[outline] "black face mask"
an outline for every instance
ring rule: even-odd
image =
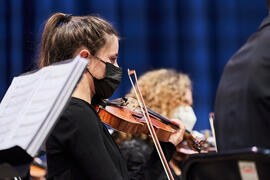
[[[111,97],[114,92],[118,87],[121,81],[122,77],[122,68],[117,67],[112,64],[108,62],[104,62],[103,60],[99,60],[104,63],[105,63],[106,67],[105,71],[105,77],[101,79],[98,79],[93,76],[89,71],[87,68],[87,70],[93,78],[94,82],[95,89],[96,95],[95,93],[96,98],[105,99]]]

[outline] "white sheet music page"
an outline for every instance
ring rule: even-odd
[[[85,69],[86,65],[88,64],[88,60],[80,58],[79,57],[77,65],[72,70],[67,78],[65,83],[55,101],[46,119],[39,130],[39,131],[31,142],[29,147],[27,147],[27,151],[30,155],[34,156],[35,154],[38,150],[44,140],[45,140],[46,136],[52,128],[65,106],[70,98],[73,91],[76,86],[76,85]]]
[[[54,104],[67,82],[70,75],[80,59],[76,58],[73,61],[69,60],[69,63],[64,63],[43,68],[35,73],[14,78],[11,86],[5,96],[0,107],[0,149],[4,149],[9,148],[15,145],[18,145],[24,149],[28,146],[31,141],[38,132],[40,128],[46,119]]]
[[[4,149],[14,145],[14,143],[12,142],[8,142],[7,140],[10,135],[12,131],[14,131],[13,127],[17,122],[23,111],[24,107],[29,103],[30,99],[33,94],[35,88],[34,87],[38,84],[40,77],[40,70],[35,73],[30,75],[15,77],[13,80],[10,86],[1,103],[0,108],[0,149]]]
[[[12,134],[10,141],[11,141],[25,149],[28,144],[31,140],[33,136],[38,130],[40,126],[46,118],[46,117],[49,112],[63,85],[63,80],[66,79],[67,73],[71,71],[59,71],[59,68],[54,68],[53,71],[50,67],[46,69],[44,69],[43,78],[39,80],[41,81],[35,92],[30,100],[29,104],[27,109],[22,116],[23,120],[19,123],[15,125],[14,129],[18,129]]]

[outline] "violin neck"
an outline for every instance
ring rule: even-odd
[[[179,127],[171,122],[171,121],[160,114],[156,112],[155,112],[149,108],[147,106],[147,110],[151,117],[152,116],[153,116],[157,118],[162,122],[166,124],[168,124],[174,127],[175,128],[179,128]]]

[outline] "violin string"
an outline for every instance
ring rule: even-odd
[[[143,102],[143,98],[138,86],[138,83],[137,83],[136,84],[138,90],[140,94],[140,96],[139,96],[135,86],[132,79],[130,75],[130,71],[128,68],[128,75],[133,88],[138,102],[143,114],[147,124],[147,126],[152,137],[154,144],[156,148],[162,164],[165,171],[166,175],[169,180],[173,180],[174,179],[170,170],[167,162],[165,158],[159,143],[156,135],[154,131],[153,126],[149,119],[149,114],[147,118],[146,115],[147,109],[144,110],[143,107],[145,107],[145,105]],[[137,82],[136,72],[133,69],[133,74],[135,78],[136,82]]]

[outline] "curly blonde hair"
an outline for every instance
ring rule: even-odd
[[[146,105],[154,111],[159,113],[164,116],[168,118],[172,118],[173,112],[178,106],[186,104],[185,94],[186,94],[188,87],[191,91],[191,81],[189,77],[185,74],[176,72],[176,71],[169,69],[160,69],[156,70],[153,70],[146,73],[141,76],[138,81]],[[137,99],[133,89],[125,96]]]

